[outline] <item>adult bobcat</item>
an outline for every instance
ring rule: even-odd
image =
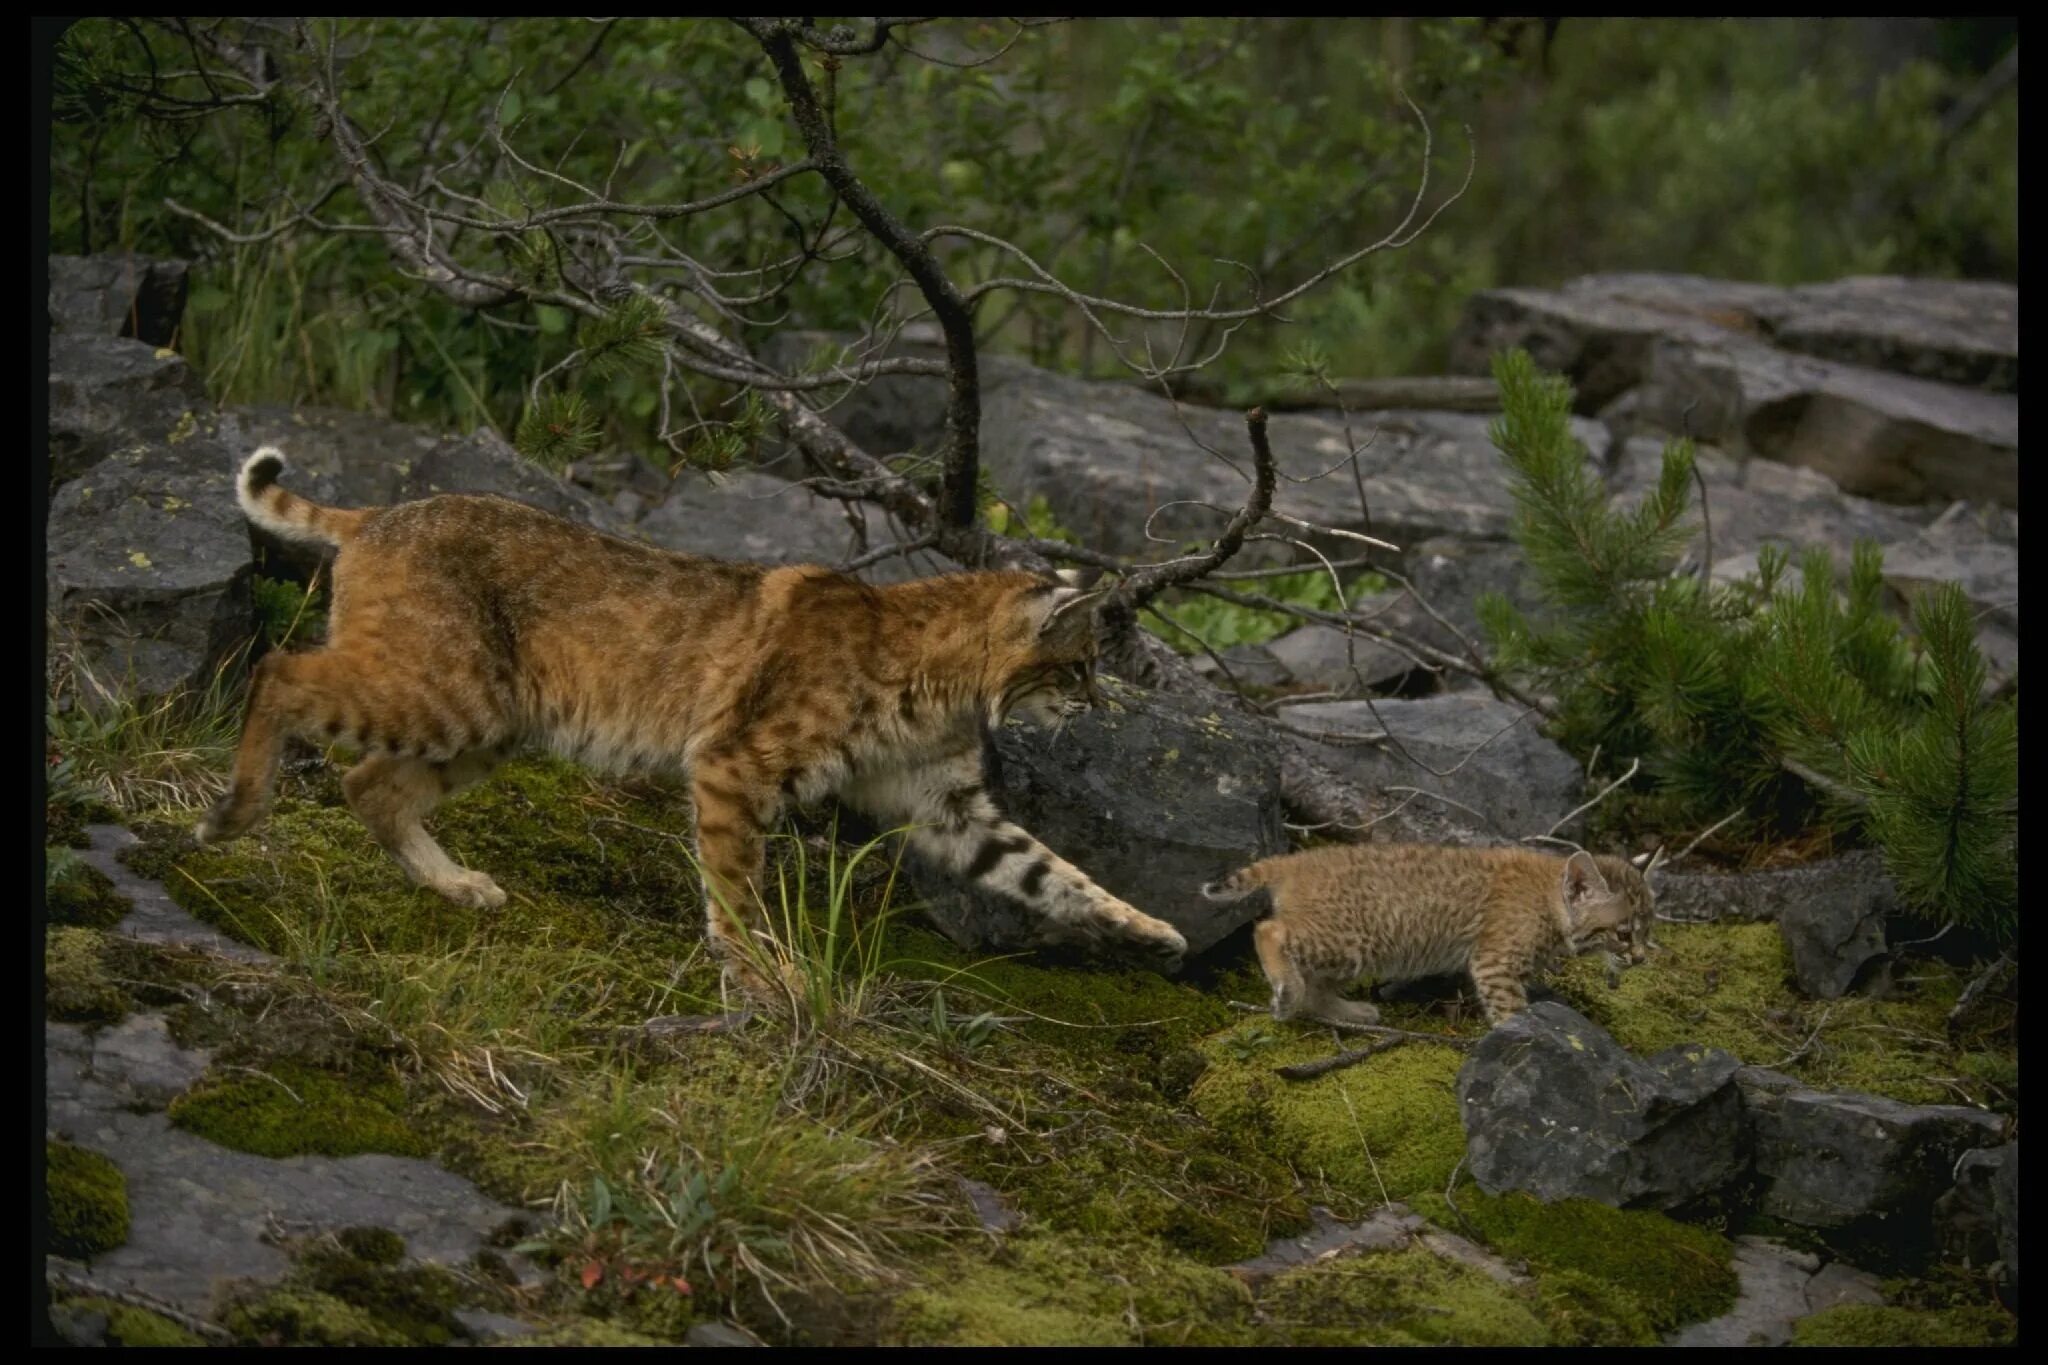
[[[1202,889],[1213,900],[1234,900],[1268,887],[1273,911],[1254,930],[1254,945],[1273,991],[1273,1012],[1280,1020],[1300,1015],[1340,1022],[1376,1024],[1379,1013],[1371,1004],[1342,999],[1337,991],[1369,972],[1392,981],[1453,972],[1470,976],[1489,1022],[1496,1024],[1526,1007],[1525,981],[1550,959],[1600,950],[1641,962],[1650,944],[1654,898],[1644,872],[1624,859],[1574,852],[1568,859],[1528,849],[1381,844],[1328,846],[1260,861]]]
[[[338,546],[325,648],[264,657],[254,669],[230,789],[197,830],[202,842],[236,837],[265,813],[283,741],[292,734],[359,745],[365,756],[343,779],[350,807],[415,882],[461,904],[496,907],[506,896],[488,874],[457,865],[422,827],[422,816],[528,741],[602,770],[675,769],[689,772],[712,941],[744,988],[773,998],[774,988],[740,947],[762,882],[763,841],[787,803],[833,795],[889,825],[910,824],[912,845],[941,864],[1034,907],[1050,939],[1124,939],[1168,961],[1186,951],[1178,931],[1116,898],[998,813],[982,787],[981,729],[1014,709],[1054,724],[1093,705],[1097,596],[1023,572],[969,573],[877,587],[817,566],[771,567],[677,554],[619,539],[498,497],[444,495],[374,510],[325,508],[275,486],[284,460],[268,446],[246,460],[237,487],[250,520],[276,535]]]

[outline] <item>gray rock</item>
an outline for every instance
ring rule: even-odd
[[[60,489],[50,508],[47,536],[47,607],[77,660],[85,700],[122,694],[152,699],[186,688],[204,689],[224,663],[237,656],[253,634],[250,537],[232,489],[233,456],[210,438],[196,436],[181,442],[131,446],[105,459]]]
[[[1690,409],[1690,429],[1698,439],[1719,445],[1735,456],[1756,456],[1816,470],[1850,493],[1895,503],[1916,503],[1931,499],[1979,498],[2011,506],[2018,500],[2017,396],[1969,389],[1789,354],[1752,341],[1724,338],[1712,341],[1659,340],[1652,349],[1644,380],[1643,410],[1661,430],[1680,430]]]
[[[1405,558],[1407,576],[1418,594],[1435,609],[1435,615],[1423,610],[1410,596],[1397,601],[1384,619],[1428,643],[1462,657],[1468,640],[1484,652],[1489,644],[1480,624],[1476,604],[1481,595],[1497,592],[1526,613],[1538,612],[1544,604],[1529,572],[1525,551],[1511,541],[1440,538],[1425,540],[1410,548]],[[1448,621],[1465,639],[1446,627],[1437,615]]]
[[[1772,311],[1768,321],[1773,339],[1779,347],[1822,358],[1947,383],[2017,394],[2018,288],[2001,282],[1918,279],[1898,277],[1855,277],[1789,288],[1787,302]]]
[[[176,944],[191,947],[228,960],[257,963],[274,963],[277,958],[226,936],[192,916],[170,896],[159,882],[138,876],[118,857],[123,850],[141,842],[133,832],[119,826],[90,825],[85,828],[92,845],[81,853],[82,860],[110,879],[116,892],[130,902],[130,912],[114,927],[114,932],[148,943]]]
[[[1908,603],[1933,584],[1951,582],[1959,585],[1980,619],[1980,646],[1984,644],[1983,628],[1990,627],[2013,640],[2011,670],[2016,672],[2018,586],[2016,518],[2009,532],[1984,510],[1959,501],[1928,526],[1904,541],[1886,546],[1884,572],[1887,585]]]
[[[1681,276],[1635,277],[1633,288],[1601,284],[1602,276],[1574,280],[1557,290],[1514,288],[1480,291],[1469,298],[1450,345],[1450,367],[1457,373],[1486,374],[1497,353],[1519,346],[1544,370],[1564,374],[1573,383],[1579,412],[1598,412],[1646,378],[1650,348],[1662,337],[1712,341],[1734,332],[1761,333],[1752,311],[1779,296],[1772,287]]]
[[[2006,1148],[2008,1155],[1993,1174],[1991,1184],[1998,1253],[2004,1268],[2004,1280],[2016,1294],[2019,1288],[2018,1249],[2019,1210],[2017,1192],[2017,1139]]]
[[[764,1344],[738,1326],[722,1322],[699,1322],[691,1325],[686,1331],[684,1345],[694,1347],[759,1347]]]
[[[455,1309],[452,1316],[470,1339],[477,1341],[500,1341],[513,1340],[534,1334],[537,1330],[533,1325],[501,1313],[477,1309]]]
[[[211,1058],[208,1049],[185,1049],[171,1038],[167,1018],[159,1014],[133,1014],[93,1035],[90,1046],[90,1066],[94,1081],[125,1093],[131,1104],[161,1109],[203,1077]]]
[[[1282,708],[1278,716],[1284,727],[1313,741],[1326,734],[1391,734],[1400,744],[1338,745],[1317,741],[1318,756],[1332,769],[1372,791],[1402,784],[1440,795],[1477,813],[1499,834],[1516,837],[1547,832],[1580,802],[1583,780],[1579,765],[1537,729],[1541,718],[1519,706],[1482,694],[1455,694],[1420,698],[1310,703]],[[1569,836],[1573,822],[1558,831]]]
[[[1732,1265],[1738,1279],[1739,1291],[1736,1303],[1725,1313],[1713,1319],[1691,1324],[1666,1338],[1664,1344],[1675,1346],[1781,1346],[1789,1343],[1795,1322],[1812,1312],[1807,1295],[1819,1258],[1765,1238],[1746,1235],[1735,1238]]]
[[[1275,688],[1284,687],[1299,680],[1294,670],[1284,663],[1274,648],[1265,644],[1240,644],[1218,652],[1231,677],[1241,684]],[[1198,673],[1213,680],[1223,680],[1223,670],[1206,652],[1189,656],[1189,664]]]
[[[1974,1269],[2000,1264],[2002,1283],[2017,1289],[2017,1141],[1994,1148],[1976,1149],[1964,1153],[1954,1167],[1955,1185],[1935,1201],[1932,1210],[1935,1239],[1944,1255]]]
[[[982,1231],[1001,1234],[1016,1230],[1024,1221],[1022,1214],[1009,1206],[1000,1193],[987,1183],[962,1176],[958,1182],[962,1191],[967,1197]]]
[[[1406,1246],[1427,1228],[1426,1221],[1402,1204],[1389,1203],[1357,1223],[1338,1220],[1328,1209],[1318,1206],[1310,1208],[1310,1231],[1297,1236],[1274,1239],[1259,1256],[1224,1267],[1231,1275],[1248,1284],[1257,1285],[1291,1269],[1345,1255],[1394,1250]]]
[[[1870,1272],[1853,1267],[1844,1262],[1836,1261],[1825,1265],[1806,1286],[1806,1298],[1809,1311],[1815,1313],[1842,1306],[1882,1306],[1885,1301],[1878,1277]]]
[[[1609,1205],[1672,1208],[1722,1188],[1742,1172],[1742,1100],[1732,1080],[1741,1063],[1723,1051],[1691,1045],[1675,1047],[1639,1062],[1600,1028],[1559,1002],[1539,1002],[1494,1029],[1475,1048],[1459,1073],[1458,1096],[1467,1135],[1469,1168],[1489,1193],[1521,1189],[1546,1202],[1585,1197]]]
[[[71,1303],[52,1303],[49,1308],[49,1320],[52,1331],[64,1344],[76,1347],[103,1347],[107,1345],[106,1335],[110,1325],[108,1315],[102,1310]]]
[[[1274,640],[1264,648],[1288,681],[1330,690],[1375,691],[1396,682],[1418,666],[1410,656],[1363,635],[1347,635],[1345,631],[1320,624],[1306,624]],[[1239,673],[1241,679],[1251,680],[1244,671]]]
[[[1042,495],[1061,522],[1091,545],[1129,555],[1157,555],[1163,547],[1145,536],[1146,518],[1167,503],[1194,499],[1226,510],[1174,507],[1155,517],[1153,533],[1170,540],[1211,538],[1245,497],[1248,482],[1202,446],[1207,445],[1245,468],[1251,456],[1241,413],[1186,407],[1114,382],[1089,382],[1038,371],[1005,382],[984,404],[983,467],[1013,503]],[[1371,533],[1405,547],[1438,535],[1503,539],[1514,512],[1501,458],[1487,434],[1490,419],[1482,414],[1389,410],[1346,424],[1330,412],[1276,413],[1267,427],[1277,467],[1292,479],[1305,479],[1343,465],[1355,441],[1369,506],[1362,510],[1345,467],[1308,482],[1282,481],[1274,500],[1276,509],[1318,524]],[[1589,422],[1576,425],[1576,433],[1596,451],[1605,445],[1603,430]],[[1325,548],[1349,556],[1357,546],[1332,538]],[[1264,550],[1244,556],[1249,563],[1265,558]]]
[[[134,1092],[99,1075],[92,1041],[80,1030],[52,1023],[46,1034],[48,1125],[53,1134],[103,1154],[120,1167],[127,1181],[131,1224],[128,1242],[92,1261],[93,1278],[113,1288],[149,1294],[202,1316],[210,1310],[216,1285],[225,1280],[280,1281],[290,1268],[289,1257],[265,1236],[270,1219],[327,1231],[356,1226],[385,1227],[402,1235],[414,1260],[454,1267],[470,1260],[498,1227],[519,1212],[482,1196],[470,1182],[421,1160],[382,1155],[272,1159],[231,1151],[171,1126],[161,1112],[135,1112]]]
[[[1750,1127],[1762,1212],[1810,1228],[1839,1229],[1877,1219],[1907,1230],[1927,1227],[1934,1201],[1951,1186],[1956,1161],[1965,1151],[2000,1141],[2006,1124],[1996,1115],[1960,1106],[1917,1106],[1859,1093],[1811,1091],[1783,1074],[1746,1066],[1736,1073]]]
[[[692,472],[680,476],[665,501],[640,519],[632,533],[662,548],[683,553],[772,564],[840,564],[860,553],[840,502],[815,495],[800,485],[748,469],[719,477],[716,483]],[[884,559],[858,573],[866,581],[881,583],[901,581],[946,562],[934,556],[920,554],[912,564],[903,557]],[[870,548],[878,547],[892,539],[879,516],[870,520]]]
[[[412,463],[400,481],[395,501],[425,498],[441,493],[491,494],[527,504],[547,512],[608,531],[624,530],[605,502],[555,476],[519,454],[509,443],[489,429],[480,429],[467,436],[443,438]]]
[[[1541,366],[1570,375],[1586,411],[1598,410],[1642,379],[1648,345],[1659,338],[1710,340],[1730,336],[1754,338],[1793,353],[1932,381],[2017,392],[2017,289],[2001,283],[1865,277],[1788,288],[1673,274],[1620,273],[1580,277],[1555,290],[1511,289],[1484,291],[1471,298],[1451,346],[1452,368],[1462,373],[1485,374],[1490,356],[1510,346],[1525,346]]]
[[[862,379],[846,389],[833,388],[817,391],[814,399],[826,418],[859,447],[878,458],[907,452],[934,453],[943,445],[948,386],[943,376],[889,375]],[[856,334],[782,329],[764,343],[759,354],[764,362],[786,373],[822,373],[837,369],[854,376],[864,347]],[[1038,373],[1033,367],[1016,359],[984,353],[977,357],[983,403],[1013,379]],[[936,329],[914,325],[905,329],[884,355],[944,361],[945,351]],[[982,440],[988,440],[989,423],[985,411]]]
[[[221,414],[222,442],[245,455],[266,444],[281,449],[289,465],[282,480],[294,491],[326,504],[348,507],[384,507],[404,499],[414,467],[432,452],[443,437],[429,429],[372,414],[315,407],[246,406],[224,409]]]
[[[202,382],[180,354],[139,341],[83,333],[52,335],[48,377],[48,442],[51,490],[81,474],[117,450],[181,441],[198,415],[211,411]]]
[[[1071,722],[1055,737],[1013,722],[994,737],[989,787],[1002,810],[1106,889],[1181,930],[1193,955],[1214,945],[1257,913],[1257,902],[1217,903],[1201,897],[1200,886],[1257,859],[1287,850],[1279,792],[1280,752],[1255,733],[1184,698],[1136,689],[1104,679],[1105,704]],[[1043,942],[1049,927],[1015,903],[920,866],[915,874],[933,920],[953,940],[973,950],[1008,951]]]
[[[1873,905],[1894,902],[1897,893],[1877,851],[1863,850],[1785,868],[1736,873],[1703,873],[1659,872],[1655,887],[1659,913],[1673,919],[1704,922],[1722,919],[1753,921],[1777,920],[1791,905],[1816,902]]]
[[[1787,900],[1777,918],[1800,990],[1817,999],[1837,999],[1856,985],[1873,962],[1886,956],[1886,920],[1899,909],[1895,886],[1887,875],[1841,880]]]
[[[1707,489],[1707,518],[1711,523],[1715,577],[1732,577],[1755,568],[1755,552],[1766,543],[1787,549],[1795,569],[1805,546],[1821,546],[1830,550],[1838,567],[1845,570],[1855,542],[1866,539],[1885,547],[1920,533],[1922,521],[1903,509],[1842,493],[1826,475],[1811,470],[1760,459],[1738,460],[1710,447],[1699,447],[1694,461]],[[1656,485],[1661,466],[1664,441],[1639,437],[1623,445],[1609,479],[1617,501],[1632,506]],[[1696,493],[1686,521],[1697,530],[1702,524]]]
[[[120,253],[85,257],[52,255],[49,259],[48,317],[52,331],[133,338],[154,347],[172,344],[189,293],[189,263]]]

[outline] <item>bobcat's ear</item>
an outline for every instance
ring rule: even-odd
[[[1561,880],[1562,897],[1567,912],[1575,918],[1589,900],[1611,894],[1608,884],[1591,856],[1582,851],[1573,853],[1566,861]]]
[[[1069,587],[1061,587],[1052,595],[1053,606],[1038,628],[1038,642],[1043,649],[1065,651],[1077,649],[1095,637],[1097,612],[1108,595],[1108,588],[1085,592]]]
[[[1073,568],[1066,568],[1056,571],[1055,576],[1062,585],[1078,589],[1089,587],[1088,577],[1081,569]]]

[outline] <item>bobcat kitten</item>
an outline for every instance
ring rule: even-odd
[[[1491,1025],[1526,1008],[1525,981],[1552,958],[1602,950],[1641,962],[1648,947],[1653,895],[1642,871],[1621,858],[1574,852],[1568,859],[1528,849],[1379,844],[1324,847],[1264,860],[1202,889],[1213,900],[1232,900],[1269,887],[1273,912],[1254,930],[1257,955],[1273,989],[1273,1013],[1278,1020],[1303,1015],[1339,1022],[1376,1023],[1376,1007],[1340,998],[1338,991],[1365,974],[1395,981],[1460,971],[1469,975]]]
[[[236,837],[265,813],[286,736],[351,743],[365,752],[343,781],[350,807],[413,881],[463,905],[497,907],[506,895],[488,874],[456,864],[420,823],[437,804],[529,741],[601,770],[670,769],[689,773],[712,942],[743,987],[772,999],[776,990],[744,953],[763,878],[763,841],[788,803],[832,795],[890,825],[912,825],[911,844],[941,865],[1028,904],[1043,917],[1046,939],[1123,939],[1169,961],[1186,950],[1177,930],[1121,901],[999,814],[982,787],[981,728],[1014,710],[1053,725],[1093,705],[1098,595],[1022,572],[969,573],[877,587],[815,565],[774,568],[674,553],[619,539],[499,497],[444,495],[379,509],[330,509],[276,487],[283,457],[267,446],[247,459],[238,482],[239,502],[252,522],[281,537],[336,545],[327,646],[304,653],[267,655],[254,668],[230,788],[197,830],[202,842]]]

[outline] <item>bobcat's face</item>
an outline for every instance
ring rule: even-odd
[[[1019,714],[1039,728],[1057,729],[1067,721],[1093,708],[1099,699],[1094,677],[1098,651],[1096,612],[1104,593],[1084,592],[1064,583],[1031,593],[1026,602],[1035,619],[1028,659],[1010,678],[1001,696],[1001,714]]]
[[[1025,671],[1011,686],[1008,711],[1021,715],[1039,728],[1056,729],[1067,721],[1092,709],[1099,699],[1094,680],[1095,660],[1091,657],[1078,660],[1037,665]]]
[[[1585,855],[1578,855],[1568,864],[1563,891],[1574,943],[1580,955],[1602,951],[1637,965],[1645,960],[1651,948],[1651,929],[1654,922],[1654,897],[1642,872],[1620,859],[1606,858],[1581,862]]]

